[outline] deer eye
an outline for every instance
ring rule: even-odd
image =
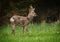
[[[20,19],[20,17],[17,18]]]

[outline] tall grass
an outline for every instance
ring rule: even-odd
[[[43,23],[39,24],[32,24],[34,25],[30,24],[29,25],[28,30],[30,31],[26,32],[26,29],[24,33],[22,33],[22,27],[18,26],[16,26],[15,30],[15,34],[14,36],[11,32],[11,25],[7,25],[0,27],[0,42],[60,42],[60,23],[58,22],[56,22],[52,24]]]

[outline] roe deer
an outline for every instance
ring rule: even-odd
[[[24,34],[24,29],[26,26],[26,31],[28,31],[28,29],[27,29],[29,22],[34,18],[32,17],[36,16],[36,13],[34,12],[35,8],[34,8],[31,6],[30,5],[28,16],[24,17],[24,16],[15,15],[10,18],[10,21],[12,25],[12,33],[14,33],[14,31],[16,24],[20,24],[23,28],[22,30]]]

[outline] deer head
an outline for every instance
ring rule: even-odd
[[[30,5],[28,17],[31,16],[32,17],[36,16],[36,12],[35,14],[34,10],[35,12],[35,8],[34,8],[31,6]]]

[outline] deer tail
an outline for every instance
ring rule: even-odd
[[[14,22],[14,20],[11,16],[10,21],[10,22]]]

